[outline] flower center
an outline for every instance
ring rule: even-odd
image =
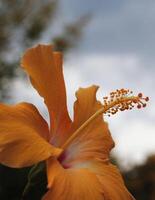
[[[60,155],[57,160],[58,160],[64,169],[67,169],[72,167],[66,163],[65,162],[66,157],[67,159],[66,151],[63,151],[61,155],[60,153]]]

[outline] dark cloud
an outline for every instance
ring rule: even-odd
[[[150,55],[154,54],[155,48],[155,43],[154,45],[155,37],[154,33],[155,29],[155,13],[153,8],[152,10],[153,5],[149,5],[145,0],[146,4],[142,3],[142,4],[135,5],[135,3],[131,2],[127,4],[117,11],[117,10],[111,15],[106,16],[101,14],[97,16],[92,25],[89,29],[87,36],[89,38],[85,44],[85,48],[89,45],[93,47],[88,49],[97,49],[106,53],[130,53],[135,54]],[[155,2],[154,7],[155,9]]]
[[[68,0],[63,1],[64,11],[72,18],[76,17],[86,12],[92,12],[93,16],[92,20],[86,30],[85,38],[83,39],[81,47],[82,52],[92,53],[96,53],[121,54],[134,54],[143,57],[154,57],[155,47],[155,1],[151,0],[150,1],[142,0],[127,0],[121,1],[123,0],[113,1],[115,0],[103,1],[99,0],[95,1],[85,0],[86,1],[78,0],[80,1]]]
[[[86,12],[92,12],[94,14],[98,13],[102,13],[103,12],[104,14],[112,12],[118,9],[123,6],[125,1],[123,0],[119,0],[115,1],[115,0],[110,1],[104,0],[84,0],[86,1],[80,0],[62,0],[61,3],[61,5],[62,9],[72,17],[74,17],[78,15],[82,14]]]

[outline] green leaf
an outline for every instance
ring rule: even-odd
[[[46,186],[47,186],[46,168],[45,162],[41,162],[33,166],[29,173],[28,178],[28,182],[26,186],[25,187],[23,194],[23,200],[31,199],[35,200],[39,200],[47,190]]]

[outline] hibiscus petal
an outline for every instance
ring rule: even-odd
[[[47,124],[33,105],[26,103],[21,103],[14,106],[5,105],[0,103],[0,162],[5,165],[12,167],[24,167],[32,165],[48,158],[51,156],[55,156],[60,153],[60,149],[58,149],[49,144],[45,139],[48,139],[49,130]]]
[[[49,159],[47,164],[48,168],[47,167],[48,185],[49,191],[45,195],[42,200],[51,200],[49,199],[58,200],[56,199],[63,200],[86,200],[90,199],[91,200],[135,200],[133,196],[129,193],[125,186],[119,171],[115,166],[109,163],[105,163],[96,161],[90,161],[87,163],[85,163],[85,168],[64,169],[57,160]]]
[[[51,200],[49,199],[56,200],[103,200],[104,198],[100,183],[97,178],[95,174],[86,169],[72,169],[66,170],[62,168],[62,167],[58,161],[54,160],[51,159],[48,164],[48,179],[49,183],[48,187],[50,188],[48,192],[45,195],[42,200]]]
[[[73,164],[77,163],[82,162],[85,160],[96,158],[99,159],[108,159],[110,150],[111,150],[114,145],[111,135],[109,131],[107,123],[106,124],[103,120],[102,114],[95,119],[88,125],[78,133],[78,134],[72,141],[68,146],[60,158],[61,161],[64,166],[68,166],[69,167],[73,166]],[[70,133],[72,134],[84,123],[98,110],[102,108],[102,104],[98,101],[96,99],[96,94],[98,87],[96,86],[91,86],[93,87],[85,88],[80,88],[76,94],[77,98],[77,101],[75,102],[74,109],[74,121],[71,128]]]
[[[71,120],[70,119],[67,111],[66,100],[66,94],[64,81],[62,69],[62,57],[61,53],[55,52],[52,51],[52,46],[50,45],[39,45],[26,51],[25,55],[23,56],[22,61],[21,63],[24,69],[26,70],[30,77],[32,83],[34,87],[44,99],[49,111],[51,124],[53,133],[54,134],[58,133],[59,134],[64,134],[70,125]]]
[[[120,173],[116,166],[115,166],[108,162],[106,163],[100,162],[96,162],[90,161],[89,165],[88,163],[89,169],[89,170],[95,173],[99,180],[101,184],[104,191],[105,199],[110,200],[135,200],[135,198],[130,194],[125,186],[124,182]]]

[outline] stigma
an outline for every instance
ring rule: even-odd
[[[149,102],[149,97],[143,97],[145,96],[141,93],[140,92],[137,96],[133,95],[133,91],[131,91],[128,89],[118,89],[115,91],[111,92],[109,96],[103,97],[103,114],[107,114],[109,116],[116,114],[119,111],[130,110],[136,107],[139,109],[146,107],[146,104],[148,100]]]

